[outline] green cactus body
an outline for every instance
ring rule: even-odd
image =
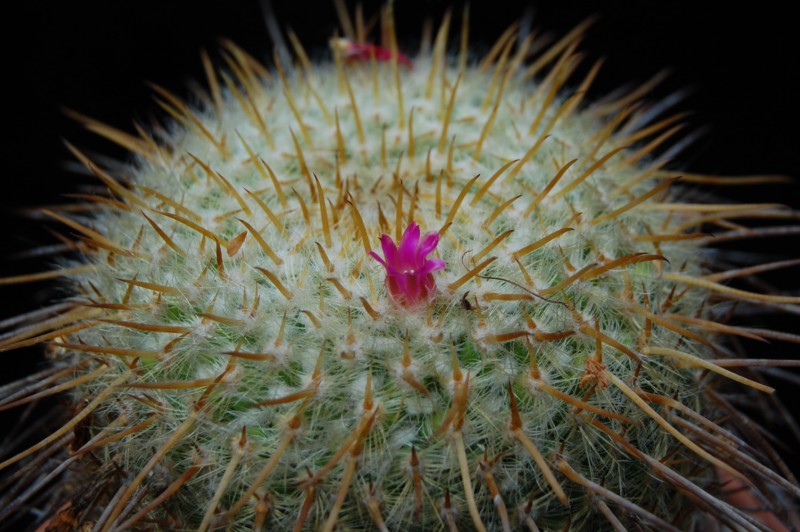
[[[447,55],[443,36],[409,68],[397,59],[354,57],[352,41],[334,41],[334,62],[267,71],[232,45],[228,73],[214,75],[209,104],[193,109],[159,88],[157,98],[176,122],[163,138],[121,138],[137,157],[125,176],[109,176],[76,151],[112,192],[95,217],[54,215],[82,236],[86,260],[63,265],[75,303],[72,318],[50,325],[57,363],[75,367],[72,395],[83,407],[102,472],[114,471],[105,512],[83,516],[105,530],[141,525],[146,518],[169,528],[296,529],[506,529],[535,524],[541,529],[612,527],[615,519],[655,528],[692,526],[698,495],[722,471],[743,476],[729,455],[686,435],[708,412],[699,376],[709,369],[766,392],[768,388],[716,366],[710,341],[718,311],[707,301],[727,288],[707,278],[696,204],[676,203],[672,175],[649,152],[672,133],[670,121],[649,122],[624,99],[588,107],[583,98],[595,72],[564,90],[574,65],[573,36],[555,46],[551,62],[539,65],[507,38],[495,56],[480,64]],[[381,234],[397,242],[411,223],[440,236],[429,260],[444,261],[424,296],[411,304],[388,287],[381,249]],[[735,297],[797,303],[797,299],[740,292]],[[743,514],[727,506],[729,523],[740,523]]]

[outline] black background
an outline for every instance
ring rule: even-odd
[[[123,158],[123,152],[87,133],[60,111],[63,105],[129,132],[135,119],[141,123],[161,114],[145,81],[157,83],[185,97],[191,81],[204,79],[198,52],[204,48],[215,54],[219,37],[228,37],[263,60],[272,52],[259,0],[226,3],[212,8],[198,7],[199,2],[159,2],[146,0],[135,2],[24,3],[15,17],[6,18],[4,84],[7,93],[2,122],[3,184],[8,192],[0,198],[5,213],[11,207],[52,202],[76,185],[76,177],[64,171],[64,164],[72,160],[61,143],[62,137],[88,150]],[[506,26],[532,8],[534,26],[561,35],[590,15],[599,15],[582,46],[588,57],[586,65],[603,56],[606,62],[592,90],[598,97],[622,85],[644,81],[666,67],[671,76],[650,95],[660,99],[679,89],[689,94],[676,109],[692,111],[687,132],[702,131],[701,136],[682,155],[676,166],[698,172],[729,174],[777,173],[800,177],[798,146],[800,126],[800,100],[793,76],[799,72],[800,55],[795,20],[777,4],[761,3],[758,10],[715,10],[693,6],[696,2],[670,2],[660,6],[562,0],[529,6],[520,2],[472,2],[471,41],[486,49]],[[281,27],[291,26],[314,56],[327,54],[327,41],[337,25],[332,2],[275,2],[274,11]],[[450,2],[403,1],[396,8],[398,31],[412,50],[426,14],[438,21]],[[765,187],[761,190],[727,189],[724,194],[756,200],[777,198],[798,207],[797,187]],[[455,2],[451,42],[457,41],[461,7]],[[21,224],[5,218],[6,236]],[[375,12],[378,2],[366,2],[366,13]]]
[[[94,137],[62,114],[62,105],[131,132],[133,120],[146,123],[153,116],[161,116],[144,81],[155,82],[182,96],[189,95],[189,81],[204,79],[199,54],[203,47],[214,53],[219,37],[228,37],[260,58],[267,58],[272,46],[265,28],[260,2],[252,0],[208,7],[197,2],[19,3],[16,16],[5,16],[2,120],[0,218],[0,258],[52,239],[35,223],[18,216],[18,208],[63,201],[63,194],[90,180],[67,170],[72,160],[60,141],[63,137],[89,151],[124,158],[123,151]],[[699,2],[632,3],[592,3],[564,0],[527,7],[524,3],[472,2],[470,40],[486,49],[508,24],[534,8],[534,26],[562,35],[589,15],[600,15],[582,46],[590,63],[603,55],[607,60],[592,92],[598,97],[626,83],[644,81],[666,67],[672,75],[650,95],[655,100],[678,90],[688,88],[688,95],[678,109],[693,111],[686,131],[703,133],[680,157],[676,167],[722,175],[779,174],[799,177],[800,103],[795,79],[800,59],[796,22],[785,7],[764,1],[748,9],[713,10]],[[332,2],[275,2],[274,11],[281,26],[292,26],[313,55],[325,56],[328,39],[337,25]],[[402,2],[396,6],[398,32],[412,50],[425,16],[431,14],[437,23],[450,2]],[[55,297],[39,284],[20,287],[0,287],[1,318],[34,308]],[[754,190],[733,189],[717,190],[735,200],[778,201],[800,208],[797,186],[775,186]],[[769,254],[799,255],[797,237],[735,244]],[[31,367],[35,351],[2,353],[6,379]],[[46,262],[0,259],[0,276],[47,269]],[[772,281],[798,292],[797,268],[771,276]],[[461,6],[455,3],[452,42],[457,41]],[[799,330],[797,317],[782,319],[784,329]],[[783,390],[784,400],[794,403],[797,395]],[[374,13],[378,4],[366,2],[366,13]],[[756,354],[770,355],[770,347]]]
[[[8,91],[3,143],[5,184],[22,188],[14,198],[1,198],[6,205],[51,201],[70,187],[70,180],[61,173],[61,164],[70,158],[59,141],[62,137],[113,155],[121,153],[96,141],[60,112],[59,106],[66,106],[128,131],[133,119],[146,122],[157,110],[145,81],[157,83],[185,96],[190,81],[204,79],[198,52],[204,47],[214,54],[218,37],[229,37],[261,59],[272,53],[259,1],[227,2],[227,6],[197,7],[198,2],[142,2],[58,2],[48,6],[25,2],[19,15],[7,18],[4,87]],[[677,108],[693,112],[690,131],[705,128],[705,134],[680,158],[679,165],[695,171],[728,174],[771,173],[800,176],[800,158],[797,154],[800,125],[800,102],[793,76],[799,72],[800,48],[796,43],[797,25],[788,12],[761,2],[757,11],[697,9],[696,2],[670,2],[660,6],[562,0],[528,7],[524,3],[472,2],[471,41],[486,49],[506,26],[533,8],[534,26],[561,35],[590,15],[600,15],[582,46],[588,57],[587,64],[603,56],[607,60],[593,90],[598,97],[626,83],[642,82],[664,68],[671,70],[669,79],[651,95],[655,100],[680,89],[688,89],[688,98]],[[273,2],[279,25],[292,27],[310,51],[325,55],[327,41],[337,24],[332,2]],[[437,23],[450,2],[403,1],[396,8],[398,31],[413,48],[424,17],[431,13]],[[456,3],[451,43],[458,39],[460,8]],[[380,4],[367,2],[367,13]]]

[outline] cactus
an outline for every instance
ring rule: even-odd
[[[225,43],[226,69],[209,71],[209,91],[202,106],[192,106],[157,86],[158,102],[173,122],[158,133],[131,135],[79,115],[84,125],[130,150],[136,159],[121,173],[105,170],[74,145],[69,150],[107,187],[108,195],[92,197],[94,215],[45,209],[41,212],[69,228],[79,258],[65,258],[54,271],[2,280],[6,283],[61,277],[71,295],[25,321],[0,341],[2,350],[46,343],[53,366],[34,387],[28,381],[6,389],[0,408],[22,406],[49,392],[69,393],[74,414],[39,443],[4,459],[0,468],[36,469],[36,457],[69,441],[68,480],[52,497],[67,504],[58,517],[105,531],[150,525],[166,529],[467,529],[484,530],[643,527],[658,529],[689,528],[705,517],[735,528],[758,529],[758,522],[717,495],[720,478],[748,484],[784,519],[800,491],[762,440],[762,451],[743,443],[733,413],[717,391],[723,380],[764,395],[773,392],[757,375],[742,375],[724,343],[727,336],[786,339],[787,333],[751,330],[724,323],[731,305],[795,305],[800,298],[728,287],[725,281],[751,271],[720,271],[704,248],[713,240],[702,224],[788,214],[780,205],[703,203],[653,151],[676,133],[675,117],[657,118],[634,106],[637,92],[589,105],[587,95],[598,68],[572,81],[581,26],[531,59],[531,41],[517,41],[513,26],[479,62],[464,53],[448,55],[449,16],[440,26],[431,51],[411,58],[398,51],[391,3],[380,16],[386,46],[372,45],[348,31],[331,41],[332,61],[312,65],[298,40],[291,38],[297,65],[276,62],[270,71],[234,44]],[[689,181],[716,182],[714,177],[691,175]]]

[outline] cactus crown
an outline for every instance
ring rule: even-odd
[[[137,154],[128,175],[110,175],[73,147],[73,152],[109,188],[92,217],[44,211],[79,234],[75,244],[85,257],[58,269],[74,292],[68,309],[2,340],[3,350],[37,342],[49,342],[79,409],[75,417],[41,444],[4,461],[3,467],[22,461],[86,423],[89,440],[77,442],[74,457],[91,451],[110,480],[95,487],[103,496],[81,508],[80,518],[104,530],[126,528],[153,519],[173,527],[246,529],[263,525],[282,530],[347,527],[508,529],[523,524],[548,529],[614,527],[620,520],[660,528],[691,526],[696,505],[732,526],[752,526],[747,514],[708,494],[718,473],[754,482],[766,494],[788,482],[752,475],[763,467],[728,441],[701,375],[708,370],[765,393],[772,389],[717,364],[716,334],[742,332],[716,322],[727,307],[714,304],[721,298],[746,302],[799,303],[799,298],[734,290],[720,283],[707,266],[700,224],[736,210],[676,201],[674,175],[652,151],[675,134],[674,117],[656,118],[631,95],[588,106],[584,99],[598,68],[566,89],[578,61],[575,48],[582,26],[531,60],[531,39],[516,42],[513,27],[480,63],[446,53],[450,18],[441,24],[432,52],[411,59],[398,53],[390,4],[381,16],[387,47],[370,46],[359,33],[332,42],[333,62],[313,65],[296,39],[297,68],[277,62],[270,71],[241,49],[226,43],[227,70],[211,74],[207,104],[194,108],[158,87],[159,103],[175,121],[162,138],[126,135],[86,118],[86,124]],[[775,206],[743,206],[744,211],[761,215]]]

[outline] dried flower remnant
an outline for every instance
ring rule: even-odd
[[[381,238],[381,243],[385,260],[372,250],[368,253],[386,268],[386,285],[392,298],[405,307],[416,307],[431,301],[436,292],[436,284],[432,273],[446,268],[445,260],[426,257],[433,252],[438,244],[440,236],[438,232],[429,232],[420,240],[421,232],[417,223],[412,221],[403,234],[398,247],[389,235],[383,234]]]
[[[397,62],[407,68],[412,68],[413,64],[410,58],[404,54],[399,52],[392,53],[390,49],[368,43],[356,43],[344,38],[336,38],[331,40],[330,44],[332,49],[336,52],[341,53],[343,58],[348,61],[356,61],[367,62],[373,60],[380,62],[390,62],[396,55]]]

